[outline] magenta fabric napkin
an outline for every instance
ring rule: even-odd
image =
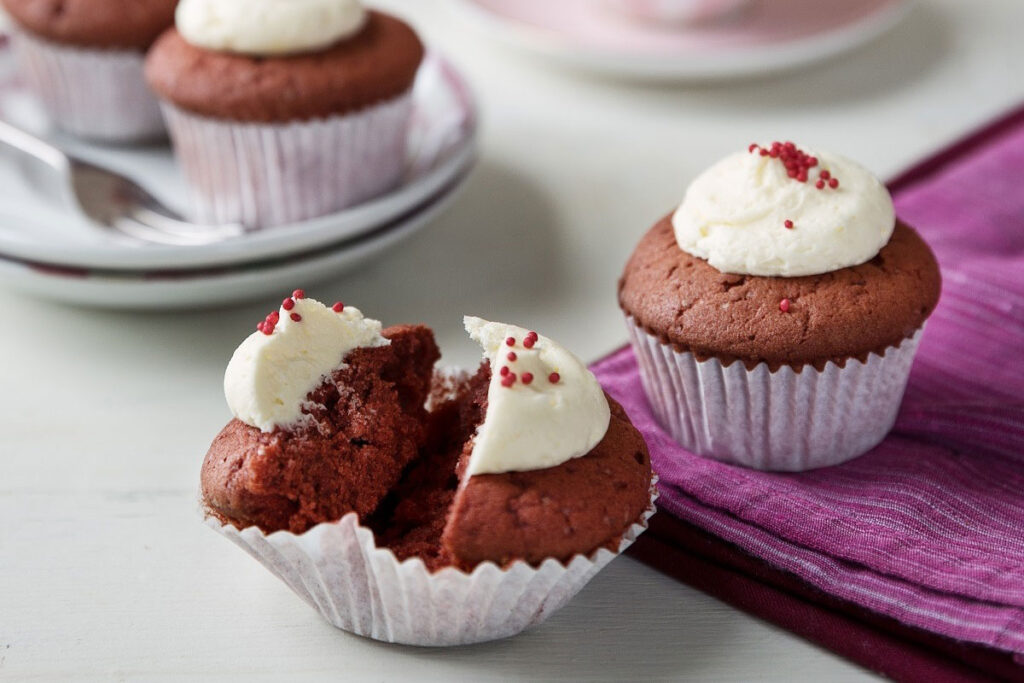
[[[943,296],[925,331],[896,426],[887,439],[866,455],[839,466],[798,474],[757,472],[694,456],[677,445],[657,424],[642,393],[634,354],[627,347],[596,363],[593,368],[602,384],[624,407],[646,437],[660,482],[660,509],[821,592],[825,596],[937,636],[1008,653],[1024,665],[1024,357],[1024,107],[907,172],[891,184],[899,216],[918,229],[936,253],[943,273]]]

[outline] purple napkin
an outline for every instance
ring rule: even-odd
[[[866,455],[839,466],[798,474],[764,473],[696,457],[675,444],[654,420],[638,380],[637,363],[627,347],[596,363],[593,369],[610,394],[620,401],[647,439],[661,488],[659,508],[829,595],[927,632],[1013,654],[1019,663],[1024,663],[1024,275],[1024,107],[906,173],[891,184],[898,214],[921,232],[938,256],[944,279],[942,298],[925,331],[898,421],[889,438]]]

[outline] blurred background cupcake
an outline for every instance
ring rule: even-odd
[[[159,95],[174,147],[192,196],[197,221],[215,223],[241,222],[249,229],[291,223],[330,213],[373,197],[395,186],[404,171],[406,137],[411,111],[411,90],[425,49],[414,31],[397,17],[366,9],[356,0],[183,0],[176,11],[176,25],[159,39],[147,57],[146,74],[150,84]]]
[[[11,18],[13,44],[22,78],[42,102],[54,123],[60,128],[75,135],[100,141],[127,142],[160,137],[164,130],[156,100],[146,85],[143,74],[144,54],[157,36],[172,24],[176,0],[0,0]]]

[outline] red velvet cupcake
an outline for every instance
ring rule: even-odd
[[[925,322],[938,302],[942,279],[933,253],[915,230],[896,218],[891,196],[877,178],[857,163],[828,152],[804,150],[787,141],[744,148],[719,162],[693,180],[679,209],[657,222],[641,240],[626,265],[619,286],[619,299],[641,370],[641,381],[658,422],[683,446],[697,454],[764,470],[799,471],[839,464],[869,451],[885,437],[894,423]]]
[[[176,26],[168,30],[149,51],[146,66],[147,81],[159,96],[177,157],[192,195],[195,218],[204,223],[241,223],[253,229],[298,222],[335,212],[381,194],[398,183],[405,168],[407,131],[412,109],[412,89],[425,49],[414,31],[405,22],[384,13],[366,10],[358,0],[182,0],[177,9]]]
[[[485,361],[474,375],[437,373],[433,366],[439,355],[430,330],[417,324],[387,328],[340,304],[328,308],[296,292],[235,352],[224,379],[228,402],[236,416],[213,442],[202,468],[202,497],[210,525],[249,551],[340,628],[383,640],[424,645],[462,644],[508,636],[544,619],[574,595],[592,575],[637,537],[652,511],[652,477],[646,445],[619,405],[607,397],[585,365],[552,340],[515,326],[466,318],[467,329],[485,348]]]

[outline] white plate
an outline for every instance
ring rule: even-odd
[[[594,0],[457,0],[457,5],[490,37],[497,38],[515,47],[570,66],[616,77],[656,80],[708,80],[758,75],[818,62],[865,43],[897,24],[907,14],[911,0],[753,0],[733,17],[692,24],[658,24],[631,19]]]
[[[83,270],[68,268],[56,268],[0,257],[0,285],[25,293],[63,302],[115,309],[169,309],[210,307],[263,297],[337,276],[364,264],[374,257],[393,247],[427,225],[450,204],[464,184],[464,175],[457,178],[439,194],[396,222],[327,249],[319,249],[314,254],[295,255],[273,261],[194,272],[170,271],[139,272]]]
[[[474,163],[477,109],[465,80],[444,58],[430,53],[421,68],[415,86],[413,124],[410,130],[408,172],[401,186],[386,195],[338,213],[297,224],[266,229],[213,245],[181,246],[138,243],[94,226],[59,203],[45,173],[7,152],[0,155],[0,255],[61,266],[126,270],[206,267],[244,263],[302,252],[364,233],[397,218],[440,191]],[[68,151],[130,175],[175,209],[184,210],[186,202],[184,185],[167,146],[138,147],[96,146],[55,132],[47,137]],[[8,87],[0,91],[0,111],[15,124],[38,129],[43,117],[31,99],[19,90]]]

